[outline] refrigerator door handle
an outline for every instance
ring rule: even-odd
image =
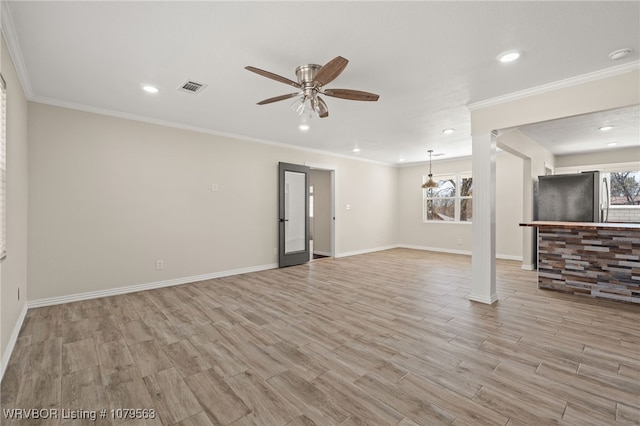
[[[610,205],[609,183],[606,177],[604,178],[603,179],[604,195],[605,203],[604,201],[603,216],[603,222],[608,222],[609,209]]]

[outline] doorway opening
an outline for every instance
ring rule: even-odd
[[[310,165],[309,184],[310,247],[310,260],[314,260],[332,257],[335,257],[335,244],[334,240],[335,230],[334,198],[335,170],[321,166],[314,166]]]

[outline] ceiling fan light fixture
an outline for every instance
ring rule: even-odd
[[[348,64],[348,60],[339,55],[322,66],[315,64],[304,64],[295,69],[297,82],[282,76],[251,66],[245,66],[246,70],[299,89],[299,92],[282,95],[266,99],[256,103],[260,106],[300,96],[292,105],[292,109],[299,114],[309,113],[314,113],[320,118],[325,118],[329,116],[328,105],[319,95],[358,101],[375,101],[379,100],[379,95],[358,90],[346,89],[333,89],[325,90],[325,86],[339,76]]]
[[[313,116],[313,110],[309,106],[308,101],[304,101],[300,103],[300,108],[301,112],[299,112],[300,118],[300,122],[298,126],[299,130],[303,132],[308,131],[311,127],[310,122]]]
[[[303,94],[302,96],[295,99],[291,104],[291,109],[295,111],[298,115],[302,115],[304,114],[307,107],[306,102],[306,98]]]

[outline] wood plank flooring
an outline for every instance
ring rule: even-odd
[[[499,301],[492,306],[469,302],[471,264],[470,257],[404,249],[397,249],[345,258],[318,260],[305,265],[223,278],[131,294],[29,310],[2,384],[2,409],[57,408],[59,417],[44,420],[8,419],[4,410],[1,425],[235,425],[480,425],[607,425],[640,423],[640,306],[568,295],[536,288],[536,272],[522,271],[518,262],[497,261]],[[155,409],[156,419],[113,419],[111,409]],[[62,418],[62,410],[96,410],[98,420]],[[98,416],[106,408],[106,419]]]

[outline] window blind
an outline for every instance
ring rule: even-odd
[[[6,119],[7,115],[6,96],[6,83],[2,75],[0,74],[1,97],[0,138],[0,222],[0,260],[4,259],[6,255],[7,227],[7,222],[6,218],[7,214],[6,191],[7,186],[6,159]]]

